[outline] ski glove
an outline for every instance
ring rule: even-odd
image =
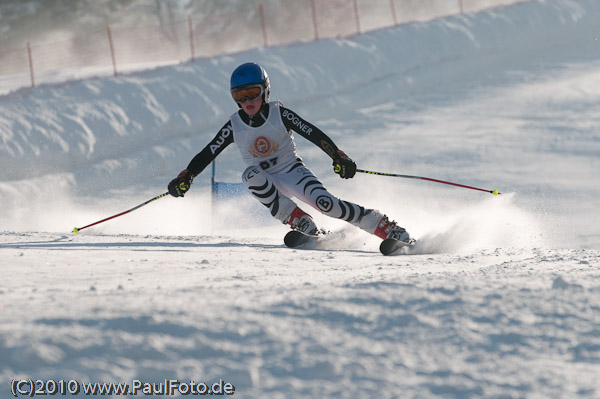
[[[168,191],[172,196],[177,197],[182,197],[186,194],[189,189],[191,185],[193,180],[193,176],[187,170],[183,170],[179,175],[168,184]]]
[[[354,177],[357,167],[355,162],[347,156],[344,152],[340,150],[337,154],[333,161],[334,172],[342,178],[347,179]]]

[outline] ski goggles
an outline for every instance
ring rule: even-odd
[[[255,85],[257,86],[243,87],[245,88],[231,90],[232,98],[239,104],[243,104],[247,100],[253,101],[263,95],[264,91],[262,85]]]

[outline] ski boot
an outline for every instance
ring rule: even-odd
[[[292,229],[303,233],[309,235],[319,235],[321,232],[316,225],[310,215],[306,213],[297,206],[292,212],[289,218],[283,223],[289,224]]]
[[[390,221],[387,216],[384,215],[380,221],[374,233],[377,236],[384,240],[390,238],[407,243],[411,243],[415,241],[410,238],[409,233],[403,228],[397,225],[395,221]]]

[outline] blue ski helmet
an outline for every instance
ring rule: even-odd
[[[270,95],[270,83],[268,75],[264,68],[257,64],[252,62],[248,62],[238,66],[232,73],[230,81],[230,90],[239,89],[245,86],[260,85],[263,87],[264,93],[263,100],[265,103],[269,101]]]

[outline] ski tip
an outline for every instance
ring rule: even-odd
[[[79,229],[76,227],[74,227],[72,231],[74,234],[78,234],[79,233]]]
[[[403,248],[408,248],[413,247],[417,240],[412,239],[408,242],[400,241],[392,238],[388,238],[383,240],[380,245],[380,251],[383,255],[387,256],[399,254],[401,253]]]
[[[289,247],[291,247],[293,243],[295,236],[294,231],[291,231],[287,233],[286,234],[284,237],[284,244]]]
[[[302,232],[296,231],[294,230],[287,233],[284,238],[284,243],[287,247],[294,248],[312,249],[320,239],[321,239],[326,235],[309,235]]]
[[[301,245],[306,242],[309,238],[310,237],[301,232],[294,230],[287,233],[284,238],[284,243],[287,247],[294,248],[295,248]]]

